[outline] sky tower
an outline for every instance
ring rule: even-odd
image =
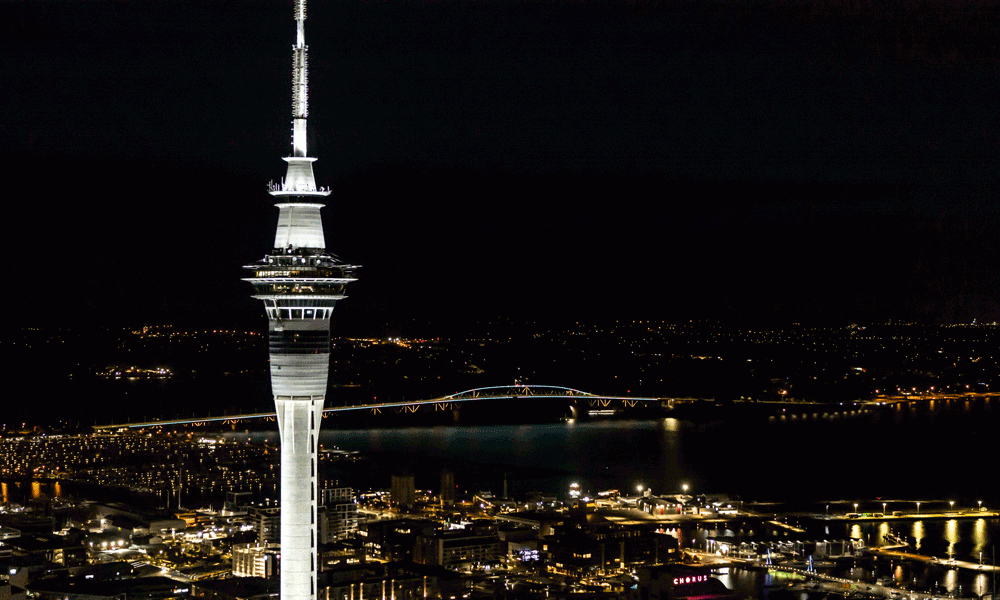
[[[315,600],[317,593],[317,457],[318,435],[328,383],[330,343],[330,315],[337,300],[341,300],[355,268],[326,251],[320,211],[330,190],[316,188],[311,159],[307,151],[307,48],[304,35],[305,0],[295,0],[294,11],[297,32],[292,61],[292,154],[283,159],[288,163],[285,178],[278,184],[271,183],[269,190],[279,211],[274,248],[259,262],[244,268],[253,274],[245,279],[252,284],[254,297],[263,301],[268,319],[271,382],[281,443],[280,595],[282,600]]]

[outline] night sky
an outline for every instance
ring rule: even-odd
[[[318,184],[334,190],[324,215],[328,249],[363,268],[333,320],[343,333],[381,333],[427,319],[455,324],[501,316],[523,319],[727,319],[741,321],[844,323],[896,319],[938,323],[1000,320],[1000,3],[832,0],[631,2],[468,0],[439,1],[311,0],[305,29],[310,52],[310,143]],[[291,3],[285,1],[151,0],[25,1],[0,1],[0,141],[8,264],[5,306],[23,324],[200,322],[264,327],[263,313],[239,269],[261,257],[272,245],[276,217],[265,184],[283,177],[290,144]]]

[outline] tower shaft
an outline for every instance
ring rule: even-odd
[[[330,190],[316,188],[312,165],[315,160],[307,155],[307,49],[304,32],[305,0],[295,0],[296,43],[293,48],[292,79],[292,155],[283,159],[288,163],[285,179],[269,188],[279,212],[274,247],[261,261],[245,267],[250,273],[245,279],[253,285],[254,297],[263,301],[268,319],[270,374],[281,443],[280,600],[315,600],[318,592],[317,569],[317,482],[319,431],[328,384],[330,348],[330,316],[336,302],[342,298],[355,268],[327,252],[320,210]]]
[[[274,396],[281,442],[281,493],[280,534],[281,552],[280,575],[280,600],[314,600],[317,596],[317,475],[317,452],[319,428],[326,394],[315,396]]]

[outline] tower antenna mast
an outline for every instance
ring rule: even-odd
[[[293,157],[308,157],[306,124],[308,115],[308,48],[305,43],[304,23],[306,16],[306,0],[295,0],[296,43],[293,49],[292,78]]]

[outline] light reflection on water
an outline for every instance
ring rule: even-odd
[[[5,503],[23,503],[29,500],[37,500],[49,498],[58,498],[63,496],[63,487],[59,482],[23,481],[14,481],[12,482],[0,482],[0,502]]]
[[[953,556],[955,552],[955,544],[959,541],[958,526],[958,521],[954,519],[950,519],[945,523],[944,538],[948,543],[947,553],[949,557]]]
[[[765,582],[760,573],[735,567],[719,569],[714,576],[728,588],[736,592],[738,598],[757,597],[762,586],[770,583],[770,581]]]
[[[972,590],[976,595],[982,596],[991,590],[988,577],[985,573],[979,573],[973,581]]]
[[[985,548],[987,540],[987,523],[985,519],[979,518],[974,522],[972,534],[973,550],[973,554],[981,554]]]
[[[848,535],[872,537],[872,546],[896,545],[884,538],[876,542],[875,538],[890,532],[906,537],[909,531],[919,532],[924,541],[925,550],[921,554],[933,555],[943,559],[945,549],[952,547],[956,549],[956,559],[978,563],[978,548],[974,559],[968,553],[970,548],[985,547],[983,563],[991,563],[991,557],[988,553],[995,540],[1000,540],[1000,519],[974,519],[967,520],[958,519],[940,520],[926,519],[914,522],[889,520],[880,522],[846,522],[817,524],[813,533],[807,533],[806,538],[824,532],[832,532],[833,539],[842,539]],[[873,584],[887,576],[898,586],[905,588],[912,586],[940,595],[949,594],[962,597],[981,596],[989,592],[992,582],[989,575],[975,570],[896,557],[879,559],[863,558],[838,562],[837,566],[824,566],[819,569],[833,575],[846,576]],[[736,593],[736,598],[758,598],[764,600],[768,597],[765,573],[755,571],[743,571],[735,567],[717,572],[717,578]],[[736,535],[753,537],[752,533],[738,527],[719,525],[711,527],[680,527],[669,532],[680,540],[683,547],[700,547],[708,540]],[[809,592],[808,597],[800,600],[824,600],[818,593]],[[780,577],[773,580],[780,584]]]
[[[943,581],[943,587],[950,592],[954,590],[958,587],[958,573],[957,569],[950,569],[944,574]]]
[[[923,521],[916,521],[912,523],[911,534],[915,541],[915,547],[918,551],[921,547],[921,544],[926,534],[925,533]]]
[[[860,538],[871,546],[884,546],[896,544],[885,537],[887,533],[898,535],[910,543],[910,550],[925,555],[979,563],[981,552],[984,564],[990,562],[990,547],[1000,541],[1000,519],[970,518],[963,519],[929,519],[898,521],[891,520],[878,522],[844,523],[839,530],[846,537]],[[838,529],[835,525],[821,530],[818,525],[815,532],[825,531],[829,536],[838,537]]]

